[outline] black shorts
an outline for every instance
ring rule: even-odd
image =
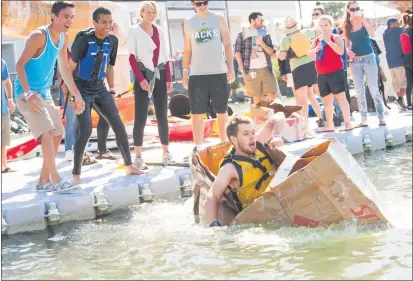
[[[227,111],[229,95],[230,95],[230,86],[227,82],[227,77],[226,73],[222,74],[202,75],[196,75],[190,76],[189,81],[188,89],[190,102],[191,114],[204,114],[208,112],[211,105],[214,112],[217,113],[226,113]]]
[[[344,72],[341,68],[340,70],[327,74],[319,74],[318,77],[318,85],[321,97],[325,97],[332,93],[334,94],[338,94],[342,92],[345,92],[346,88],[345,83],[345,74]]]
[[[295,89],[299,89],[306,86],[310,87],[315,84],[317,84],[317,75],[315,67],[315,63],[313,60],[312,62],[302,65],[296,68],[292,71],[294,86]]]

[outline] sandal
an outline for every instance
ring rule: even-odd
[[[17,171],[13,170],[9,167],[6,168],[0,172],[3,173],[15,172]]]
[[[323,127],[324,128],[320,128],[316,129],[316,133],[331,133],[336,131],[335,129],[331,130],[326,129]]]
[[[112,154],[108,149],[107,151],[102,153],[103,152],[97,151],[97,155],[99,155],[95,158],[97,159],[102,160],[116,160],[120,159],[120,156]],[[106,153],[106,157],[105,155]]]
[[[82,165],[82,166],[86,166],[91,165],[98,163],[98,161],[94,158],[90,157],[90,155],[86,154],[85,154],[83,158]]]

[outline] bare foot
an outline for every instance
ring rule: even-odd
[[[345,125],[345,129],[346,131],[351,130],[355,128],[353,124],[350,122],[346,124]]]
[[[128,165],[130,166],[125,166],[126,175],[140,175],[145,174],[145,172],[132,166],[133,165]]]
[[[72,183],[75,185],[82,184],[83,184],[83,182],[80,178],[80,175],[73,175]]]

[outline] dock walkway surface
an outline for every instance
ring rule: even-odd
[[[189,167],[167,167],[153,166],[146,175],[138,176],[125,176],[124,170],[120,168],[118,163],[108,160],[101,160],[96,164],[82,168],[82,178],[84,182],[80,189],[68,194],[36,193],[35,188],[42,163],[41,156],[29,159],[10,162],[9,166],[18,172],[2,174],[2,234],[12,234],[46,229],[50,225],[79,220],[89,220],[111,212],[144,202],[150,202],[154,199],[163,198],[167,200],[183,200],[191,195],[192,184],[190,171]],[[331,137],[339,139],[353,155],[362,153],[366,150],[378,150],[403,144],[410,141],[412,137],[412,111],[401,113],[393,113],[386,115],[387,127],[379,127],[377,117],[372,114],[369,118],[369,127],[353,129],[354,131],[317,134],[316,138],[293,143],[285,144],[284,151],[297,155],[301,155],[315,145]],[[184,157],[190,154],[193,147],[192,142],[171,142],[170,151],[178,162]],[[143,152],[143,158],[148,162],[159,162],[162,154],[159,143],[147,143]],[[58,169],[64,179],[71,179],[72,162],[65,162],[63,154],[59,154],[57,160]],[[206,143],[210,145],[218,143],[218,139],[207,139]],[[311,125],[315,128],[315,119],[311,119]],[[355,119],[360,119],[356,114]]]

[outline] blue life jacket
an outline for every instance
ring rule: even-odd
[[[78,71],[77,75],[80,79],[85,80],[89,80],[97,78],[100,80],[105,78],[107,74],[108,67],[110,62],[110,56],[112,49],[111,40],[110,42],[109,36],[105,38],[103,44],[100,46],[98,46],[94,39],[93,33],[87,34],[88,38],[88,49],[86,54],[79,62],[78,67]],[[96,66],[95,64],[101,64]]]

